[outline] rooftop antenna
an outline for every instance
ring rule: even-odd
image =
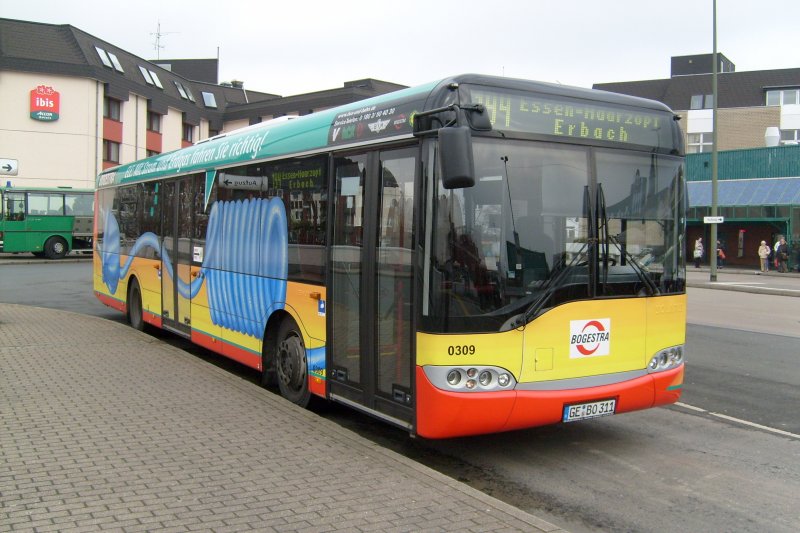
[[[154,48],[157,53],[157,60],[161,59],[160,58],[160,49],[166,48],[164,47],[166,46],[161,44],[161,37],[166,35],[173,34],[178,32],[161,32],[160,19],[157,24],[157,32],[154,33],[150,33],[151,36],[155,36]]]

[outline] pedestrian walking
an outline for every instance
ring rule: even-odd
[[[700,236],[695,242],[693,254],[695,268],[700,268],[700,263],[704,253],[704,249],[702,239]]]
[[[716,245],[717,268],[724,268],[724,262],[726,258],[723,245],[717,239]]]
[[[759,247],[757,252],[760,260],[760,268],[761,272],[767,272],[770,253],[771,251],[770,246],[767,245],[765,241],[762,240]]]

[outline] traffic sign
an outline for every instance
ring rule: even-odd
[[[705,216],[704,219],[704,223],[707,224],[720,224],[724,222],[724,217],[722,216]]]
[[[17,176],[18,170],[18,161],[14,159],[4,159],[0,158],[0,175]]]

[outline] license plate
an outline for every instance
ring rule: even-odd
[[[563,417],[563,422],[570,422],[605,416],[613,415],[615,411],[616,402],[615,398],[607,400],[581,404],[571,405],[564,406]]]

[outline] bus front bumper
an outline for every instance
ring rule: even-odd
[[[616,399],[614,414],[618,414],[676,402],[680,397],[683,382],[684,364],[673,369],[642,376],[614,384],[576,389],[539,391],[521,390],[476,393],[450,392],[437,388],[429,380],[421,366],[416,368],[417,404],[416,435],[431,439],[483,434],[515,430],[558,423],[562,421],[565,406],[611,399]]]

